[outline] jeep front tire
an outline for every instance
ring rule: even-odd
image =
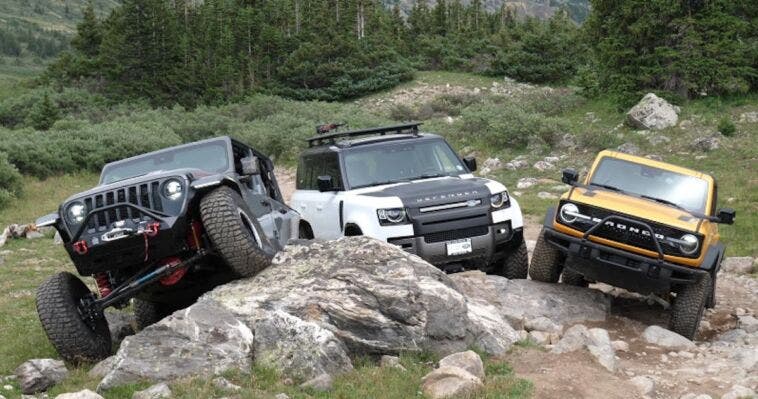
[[[171,314],[174,309],[168,305],[151,301],[135,298],[132,303],[136,324],[137,330],[140,331],[149,326],[161,320]]]
[[[704,274],[698,281],[693,284],[680,286],[675,288],[676,297],[674,298],[671,310],[669,326],[670,330],[675,332],[691,340],[694,338],[703,315],[706,304],[712,288],[712,279],[710,274]]]
[[[522,239],[520,244],[506,253],[500,264],[496,265],[494,272],[496,274],[511,279],[526,279],[528,272],[528,252],[524,240]]]
[[[544,228],[540,233],[536,243],[529,269],[529,275],[532,280],[550,283],[557,283],[561,275],[563,259],[563,254],[547,242],[545,238]]]
[[[36,308],[43,328],[47,336],[59,354],[65,361],[75,364],[98,362],[110,356],[112,348],[111,337],[107,321],[104,315],[90,322],[85,321],[80,310],[82,300],[92,294],[83,282],[75,276],[67,272],[60,272],[47,280],[38,288],[36,298]]]
[[[200,203],[200,212],[203,225],[208,234],[211,242],[221,257],[238,277],[252,277],[270,265],[272,257],[263,249],[268,241],[256,218],[252,216],[239,193],[228,187],[224,186],[218,188],[204,196]]]

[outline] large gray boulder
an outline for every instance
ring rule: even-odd
[[[254,278],[239,280],[217,288],[201,297],[197,303],[125,339],[113,360],[105,364],[106,374],[101,383],[101,389],[140,380],[167,381],[186,376],[215,374],[228,369],[249,370],[252,363],[277,369],[286,376],[304,381],[352,370],[350,355],[393,354],[408,351],[430,351],[444,355],[476,346],[493,355],[504,354],[519,337],[503,317],[498,303],[478,298],[470,298],[460,292],[449,276],[421,259],[387,243],[364,237],[350,237],[328,242],[314,241],[288,246],[275,257],[272,265]]]
[[[63,361],[51,359],[31,359],[19,365],[15,371],[15,374],[23,394],[32,394],[44,391],[66,379],[68,375],[68,371]]]
[[[636,128],[648,130],[660,130],[674,126],[678,123],[678,114],[680,111],[679,107],[672,105],[665,100],[652,93],[647,93],[640,101],[640,102],[630,109],[627,114],[627,123]]]

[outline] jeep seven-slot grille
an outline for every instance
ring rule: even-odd
[[[118,206],[107,210],[97,211],[99,209],[108,206],[129,203],[140,206],[147,209],[159,212],[163,212],[163,206],[160,195],[160,180],[117,189],[96,194],[88,197],[83,200],[88,210],[94,210],[97,212],[88,220],[88,228],[92,229],[97,228],[110,226],[110,224],[116,221],[129,219],[138,220],[148,220],[149,216],[131,207],[125,206]]]
[[[592,235],[598,237],[657,252],[657,249],[652,237],[646,234],[641,233],[645,228],[640,225],[631,226],[639,229],[640,233],[633,232],[627,228],[623,229],[607,225],[603,225],[594,231]],[[593,218],[601,220],[610,215],[616,215],[640,221],[647,224],[658,234],[667,237],[678,239],[688,232],[665,225],[642,219],[636,217],[589,206],[581,204],[575,204],[579,207],[579,212]],[[692,255],[686,255],[681,252],[678,247],[670,245],[659,238],[659,243],[664,254],[675,256],[695,258],[699,257],[699,251]],[[583,223],[574,223],[570,226],[581,231],[586,231],[595,224]],[[556,219],[562,223],[560,219]]]
[[[488,234],[489,230],[487,226],[478,226],[469,228],[432,233],[424,235],[424,241],[427,243],[434,243],[454,240],[479,236]]]

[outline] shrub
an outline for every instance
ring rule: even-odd
[[[535,112],[530,112],[515,104],[488,104],[483,106],[477,105],[463,110],[460,125],[462,134],[472,135],[480,140],[486,145],[493,148],[504,147],[514,147],[523,148],[531,141],[543,141],[549,145],[554,143],[558,134],[567,129],[567,123],[562,119]]]
[[[736,131],[736,127],[734,123],[729,117],[723,117],[718,123],[717,127],[719,132],[725,136],[729,137],[733,135]]]
[[[0,152],[0,208],[2,208],[6,205],[21,192],[22,187],[21,176],[17,169],[8,160],[8,156],[4,153]]]

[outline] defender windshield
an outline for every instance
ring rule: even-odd
[[[174,148],[147,154],[120,162],[107,165],[103,170],[101,178],[101,184],[107,184],[157,171],[164,171],[187,168],[201,169],[211,173],[222,173],[229,169],[229,157],[226,141],[213,141]]]
[[[344,159],[347,181],[352,189],[358,188],[421,179],[448,176],[456,176],[468,172],[449,145],[443,140],[387,143],[382,145],[351,149],[345,153]]]
[[[614,158],[605,157],[601,160],[592,177],[590,184],[624,192],[639,196],[654,201],[664,203],[698,213],[704,213],[708,194],[708,181],[699,178],[649,166]]]

